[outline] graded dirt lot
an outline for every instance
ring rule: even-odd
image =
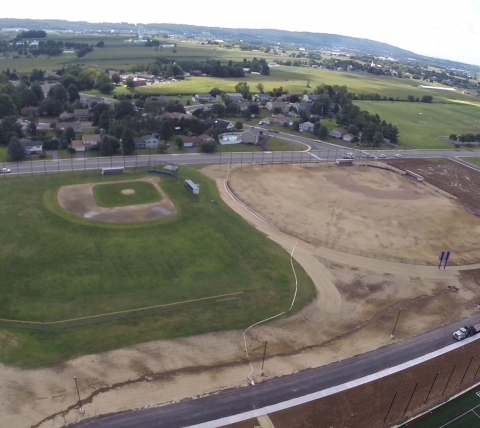
[[[152,203],[126,206],[111,208],[100,207],[96,202],[93,192],[93,188],[100,183],[93,183],[64,186],[60,188],[57,195],[60,206],[78,216],[99,221],[119,223],[127,223],[153,220],[174,214],[177,211],[174,205],[159,185],[160,178],[156,177],[146,177],[138,181],[150,182],[158,191],[162,197],[161,201]],[[126,189],[125,195],[135,194],[132,189]]]
[[[459,280],[457,271],[453,266],[441,271],[433,266],[415,266],[362,257],[308,244],[283,233],[254,215],[230,196],[223,183],[228,170],[212,166],[202,170],[215,180],[223,201],[249,223],[289,252],[297,242],[294,257],[313,279],[318,293],[317,299],[297,314],[254,327],[246,338],[254,369],[254,375],[258,377],[261,367],[264,341],[268,341],[265,371],[268,377],[279,376],[341,360],[391,343],[390,334],[399,309],[403,311],[394,336],[398,341],[476,313],[480,294],[479,284],[468,280]],[[10,428],[31,426],[59,428],[80,418],[75,408],[77,400],[73,377],[77,375],[87,417],[130,409],[160,405],[188,397],[199,396],[227,388],[246,386],[246,377],[250,370],[243,347],[243,331],[230,331],[176,339],[156,341],[97,355],[89,355],[49,368],[22,371],[0,365],[0,420]],[[278,418],[273,422],[280,427],[370,426],[364,396],[359,394],[350,402],[362,404],[362,424],[347,424],[356,410],[341,416],[344,423],[319,424],[313,415],[309,425],[295,425],[287,414],[283,423]],[[376,397],[380,410],[389,397],[384,392]],[[15,340],[14,332],[0,336],[0,343]],[[406,401],[400,398],[394,414],[399,415]],[[406,392],[413,386],[409,380],[403,383]],[[341,410],[337,400],[327,404]]]
[[[422,175],[427,182],[456,197],[457,203],[476,216],[480,217],[480,172],[455,162],[448,159],[436,159],[432,160],[426,159],[393,159],[385,162],[400,169],[405,170],[407,169]]]
[[[389,171],[361,166],[327,166],[305,167],[304,166],[247,167],[233,170],[230,175],[230,186],[242,201],[280,228],[296,236],[304,236],[342,247],[383,255],[435,262],[440,251],[447,248],[456,254],[478,250],[480,246],[480,219],[460,207],[450,199],[411,179]]]

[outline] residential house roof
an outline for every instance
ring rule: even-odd
[[[75,149],[80,148],[84,148],[85,146],[84,142],[81,140],[72,140],[71,143],[71,147]]]
[[[334,129],[333,129],[329,132],[334,132],[338,133],[342,135],[346,134],[347,132],[343,127],[339,127]]]
[[[67,112],[64,112],[59,115],[60,120],[61,119],[65,119],[63,120],[72,118],[75,116],[71,113]]]
[[[221,120],[216,120],[215,123],[216,127],[221,129],[225,129],[230,126],[234,124],[233,123],[229,121]]]
[[[82,141],[87,142],[94,141],[98,142],[101,141],[102,136],[99,134],[92,134],[90,135],[82,135]]]
[[[225,93],[226,97],[231,98],[243,99],[243,95],[240,93]]]
[[[43,142],[38,140],[30,140],[21,138],[19,141],[24,148],[38,146],[42,146],[43,144]]]
[[[211,136],[206,134],[201,134],[203,135],[198,136],[199,140],[200,138],[202,142],[204,141],[213,140],[215,139]]]
[[[89,114],[89,109],[74,109],[74,116],[88,116]]]
[[[172,119],[180,119],[184,117],[185,115],[184,113],[174,112],[166,112],[163,114],[163,118],[164,117]]]

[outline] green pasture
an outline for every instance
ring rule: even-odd
[[[382,119],[393,123],[398,126],[400,133],[400,146],[407,144],[407,148],[419,148],[423,149],[440,148],[453,148],[452,144],[447,141],[450,134],[480,133],[480,104],[463,104],[457,103],[443,104],[435,103],[431,104],[425,103],[392,102],[355,101],[356,105],[372,113],[380,115]]]
[[[480,167],[480,157],[476,157],[477,156],[473,157],[462,157],[461,160],[468,162],[472,164]]]
[[[436,428],[440,427],[451,428],[470,428],[480,426],[480,399],[476,392],[480,388],[474,388],[468,392],[445,404],[439,407],[428,414],[418,419],[401,426],[403,427],[422,428]]]
[[[156,188],[150,183],[139,181],[129,181],[131,182],[100,184],[93,187],[93,195],[98,206],[110,208],[135,205],[151,203],[160,201],[163,198]],[[130,190],[135,193],[129,194],[121,193]]]
[[[288,308],[294,289],[294,281],[288,253],[245,222],[221,201],[214,182],[193,167],[181,166],[179,180],[162,176],[161,186],[177,208],[177,214],[155,221],[133,224],[104,223],[78,217],[62,209],[57,202],[57,191],[63,185],[89,183],[108,183],[145,177],[146,171],[116,176],[103,176],[97,171],[26,176],[4,176],[0,188],[0,269],[2,276],[0,283],[0,319],[52,322],[172,303],[189,301],[236,292],[245,292],[238,298],[224,298],[202,303],[189,302],[177,310],[173,307],[167,312],[91,325],[44,331],[0,326],[0,362],[21,367],[47,366],[81,355],[100,352],[158,339],[184,336],[216,331],[244,328],[252,323],[273,315]],[[295,264],[299,280],[299,290],[294,313],[314,298],[315,292],[312,282],[300,266]],[[194,196],[182,185],[188,177],[200,186],[200,196]]]

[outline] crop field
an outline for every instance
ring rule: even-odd
[[[384,102],[363,101],[355,101],[356,105],[375,114],[380,114],[382,119],[397,125],[400,131],[400,145],[407,143],[407,148],[452,148],[452,144],[447,141],[449,134],[480,133],[480,104],[438,103]]]
[[[8,177],[0,187],[0,268],[2,275],[0,286],[0,318],[43,323],[51,323],[116,312],[162,305],[167,309],[138,317],[85,325],[73,328],[15,329],[3,320],[0,329],[0,362],[25,367],[49,365],[80,355],[108,350],[148,341],[244,327],[279,312],[287,307],[292,296],[294,282],[288,253],[246,223],[224,205],[212,181],[193,168],[182,167],[179,180],[163,177],[160,186],[176,207],[176,214],[158,220],[132,224],[103,223],[77,216],[61,208],[57,200],[57,190],[66,185],[103,182],[107,183],[145,177],[146,172],[129,173],[125,176],[103,176],[96,172],[90,172],[30,177]],[[315,297],[314,285],[300,266],[296,265],[300,288],[295,308],[296,312]],[[201,188],[200,197],[194,197],[182,186],[185,178],[193,179]]]

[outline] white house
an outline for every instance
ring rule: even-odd
[[[343,128],[342,127],[333,129],[329,132],[329,136],[330,136],[334,138],[340,139],[344,136],[343,135],[347,134],[347,131]]]
[[[214,97],[210,94],[206,93],[208,94],[196,94],[195,97],[194,96],[196,102],[203,103],[213,103],[216,101]]]
[[[299,128],[300,132],[313,132],[314,128],[314,124],[308,121],[307,122],[301,123],[299,126]]]
[[[82,140],[85,146],[86,150],[92,149],[98,147],[98,145],[101,139],[101,135],[99,134],[94,134],[92,135],[82,135]]]
[[[240,93],[227,93],[225,94],[227,98],[234,102],[243,101],[243,95]]]
[[[257,144],[260,142],[261,136],[261,131],[254,129],[250,128],[252,129],[245,130],[241,135],[241,137],[242,143],[251,144]]]
[[[144,135],[144,136],[136,138],[134,138],[135,147],[138,149],[156,149],[158,146],[158,139],[151,135]]]
[[[84,142],[81,140],[72,140],[71,142],[71,146],[74,150],[75,148],[75,152],[85,152],[86,149],[85,146]]]
[[[33,141],[26,139],[23,138],[19,140],[21,144],[24,148],[27,155],[37,153],[41,153],[43,149],[43,142],[41,141]]]
[[[352,142],[354,140],[355,136],[351,134],[347,133],[342,136],[342,140],[348,142]]]

